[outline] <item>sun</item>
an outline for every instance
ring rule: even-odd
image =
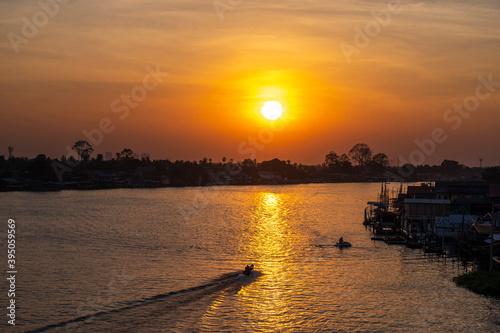
[[[264,117],[269,120],[275,120],[281,117],[283,113],[283,108],[279,101],[268,101],[266,102],[265,102],[261,109],[261,112]]]

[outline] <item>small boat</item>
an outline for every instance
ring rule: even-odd
[[[350,247],[351,245],[351,243],[347,242],[343,242],[341,243],[337,243],[333,246],[338,247]]]
[[[251,275],[253,272],[254,266],[253,264],[251,265],[247,265],[244,270],[243,273],[243,275]]]

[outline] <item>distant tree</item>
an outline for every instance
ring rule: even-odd
[[[276,158],[269,161],[263,161],[259,166],[259,170],[264,171],[268,171],[277,173],[284,178],[297,179],[299,175],[298,170],[292,164],[288,164],[287,161],[283,161]]]
[[[330,153],[326,155],[325,160],[325,166],[332,169],[338,167],[339,163],[339,157],[335,152],[331,151]]]
[[[225,163],[227,159],[225,158],[227,157],[222,157],[222,162]]]
[[[398,174],[402,177],[408,179],[416,179],[417,176],[416,167],[409,163],[407,163],[402,166],[398,168]]]
[[[461,173],[462,169],[463,166],[458,162],[453,160],[444,160],[441,164],[441,168],[442,172],[454,175],[458,175]]]
[[[375,155],[374,155],[372,160],[373,160],[374,163],[381,167],[386,168],[390,165],[389,160],[387,155],[383,153],[379,153]]]
[[[372,151],[369,146],[365,143],[358,143],[355,145],[349,151],[349,157],[360,166],[364,166],[371,162],[372,158]]]
[[[449,160],[445,159],[441,164],[441,167],[444,168],[455,168],[460,166],[460,163],[457,161],[453,160]]]
[[[93,151],[93,149],[90,143],[84,140],[80,140],[82,141],[77,141],[72,148],[72,149],[77,151],[77,153],[81,160],[87,161],[90,157]]]
[[[285,170],[286,164],[287,163],[276,158],[273,159],[269,161],[264,161],[260,164],[259,169],[263,171],[281,172],[281,171]]]
[[[117,153],[117,159],[120,160],[132,159],[133,154],[134,154],[132,150],[128,148],[126,148],[121,151],[123,152]]]
[[[28,161],[27,169],[30,179],[43,180],[49,180],[51,173],[51,160],[47,158],[45,154],[39,154],[36,158]]]
[[[242,163],[242,165],[247,166],[251,166],[255,165],[254,161],[252,159],[249,158],[245,159]]]
[[[348,171],[352,168],[352,164],[348,155],[344,153],[344,154],[341,155],[338,160],[339,165],[342,171]]]
[[[88,167],[91,170],[101,170],[105,168],[105,165],[104,158],[103,154],[97,154],[96,158],[92,159]]]
[[[326,154],[325,162],[325,166],[329,168],[334,171],[341,172],[348,172],[352,167],[352,163],[351,165],[350,159],[347,154],[343,154],[340,156],[338,155],[334,152],[330,152],[327,156]]]

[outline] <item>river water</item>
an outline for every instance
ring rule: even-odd
[[[3,260],[7,266],[7,218],[16,220],[16,327],[7,324],[7,281],[3,285],[0,300],[5,313],[0,327],[1,331],[94,332],[221,332],[251,331],[262,332],[500,332],[500,300],[474,294],[453,284],[452,278],[463,272],[463,267],[452,261],[425,256],[422,251],[371,241],[369,231],[362,225],[364,208],[367,201],[376,199],[379,184],[316,184],[312,185],[139,189],[34,193],[22,192],[0,193],[0,213],[5,223],[1,235]],[[250,277],[239,276],[241,269],[248,263],[255,264],[255,274]],[[341,236],[354,246],[341,249],[332,246]]]

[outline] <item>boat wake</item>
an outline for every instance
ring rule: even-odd
[[[182,290],[161,294],[138,300],[126,302],[116,308],[51,324],[26,331],[31,333],[40,332],[99,332],[103,331],[124,332],[144,332],[153,330],[159,327],[171,328],[179,325],[178,321],[182,318],[183,323],[179,324],[185,328],[193,327],[213,301],[222,295],[229,295],[238,293],[244,286],[251,283],[263,273],[254,270],[248,277],[239,271],[225,274],[205,284]]]

